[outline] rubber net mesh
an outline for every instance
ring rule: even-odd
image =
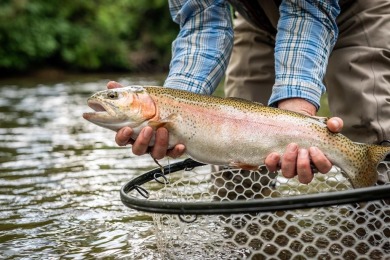
[[[363,256],[369,259],[390,259],[390,201],[381,200],[358,204],[326,207],[265,213],[218,215],[183,216],[164,214],[152,214],[155,225],[158,249],[163,259],[355,259]],[[339,191],[352,188],[349,183],[335,167],[329,174],[315,174],[315,179],[308,185],[299,184],[296,179],[285,179],[279,174],[269,173],[264,167],[258,172],[227,169],[210,171],[210,166],[202,166],[189,171],[181,171],[167,175],[170,184],[162,184],[152,181],[143,185],[150,193],[149,200],[180,202],[218,201],[231,200],[266,199],[312,193]],[[378,170],[382,184],[388,184],[388,175],[390,175],[390,162],[384,162],[379,165]]]

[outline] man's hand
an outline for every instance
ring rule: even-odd
[[[168,131],[164,128],[160,128],[156,130],[155,137],[155,142],[149,151],[149,144],[153,136],[153,129],[150,127],[146,127],[142,129],[139,135],[136,140],[131,139],[133,131],[130,127],[122,127],[117,133],[115,139],[116,143],[120,146],[124,146],[128,144],[132,144],[132,150],[135,155],[142,155],[146,153],[150,152],[151,156],[156,159],[161,159],[167,156],[174,158],[179,157],[184,154],[185,146],[181,144],[176,145],[173,149],[168,150]],[[124,86],[114,81],[110,81],[107,85],[107,89],[120,88]]]
[[[267,156],[265,160],[265,164],[268,170],[271,172],[275,171],[281,168],[283,176],[287,178],[291,178],[297,175],[300,182],[306,184],[311,182],[313,178],[313,174],[310,163],[311,161],[320,173],[325,173],[329,172],[332,166],[331,162],[326,157],[317,147],[311,147],[308,149],[300,148],[296,143],[292,143],[287,146],[282,158],[278,153],[272,153]],[[315,106],[306,100],[297,98],[280,101],[278,105],[279,108],[297,112],[311,116],[314,116],[316,112]],[[327,120],[327,126],[330,131],[336,133],[340,132],[343,126],[343,120],[337,117],[334,117]]]

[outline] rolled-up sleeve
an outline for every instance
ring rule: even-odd
[[[334,0],[300,0],[296,1],[283,1],[280,7],[280,19],[278,25],[278,32],[276,37],[275,58],[275,68],[276,76],[272,94],[268,104],[276,107],[278,101],[289,98],[303,98],[319,108],[321,95],[325,92],[325,87],[323,83],[323,79],[330,54],[336,42],[338,34],[338,28],[336,22],[336,18],[340,11],[338,1]]]
[[[169,0],[170,11],[173,19],[180,27],[180,31],[172,46],[172,57],[170,65],[170,70],[164,86],[173,88],[186,90],[197,93],[209,94],[213,93],[225,72],[231,54],[233,39],[232,23],[229,6],[224,0]]]

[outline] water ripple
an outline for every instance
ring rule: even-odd
[[[154,238],[154,229],[151,217],[124,207],[119,198],[119,189],[127,180],[156,165],[148,156],[136,157],[130,153],[130,149],[117,147],[114,141],[114,133],[91,124],[82,119],[81,114],[88,110],[85,99],[94,92],[103,89],[107,80],[98,81],[81,83],[75,82],[48,84],[4,84],[0,89],[0,117],[2,122],[0,128],[0,258],[16,259],[47,258],[79,259],[92,258],[109,258],[154,259],[157,255]],[[152,80],[144,79],[121,78],[116,80],[129,84],[159,84]]]

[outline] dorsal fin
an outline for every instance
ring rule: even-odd
[[[247,103],[253,104],[254,103],[258,105],[265,106],[262,103],[254,101],[251,101],[243,98],[235,97],[227,97],[226,99],[234,100],[237,101]]]
[[[328,120],[329,120],[329,117],[325,117],[311,116],[312,118],[326,125]]]

